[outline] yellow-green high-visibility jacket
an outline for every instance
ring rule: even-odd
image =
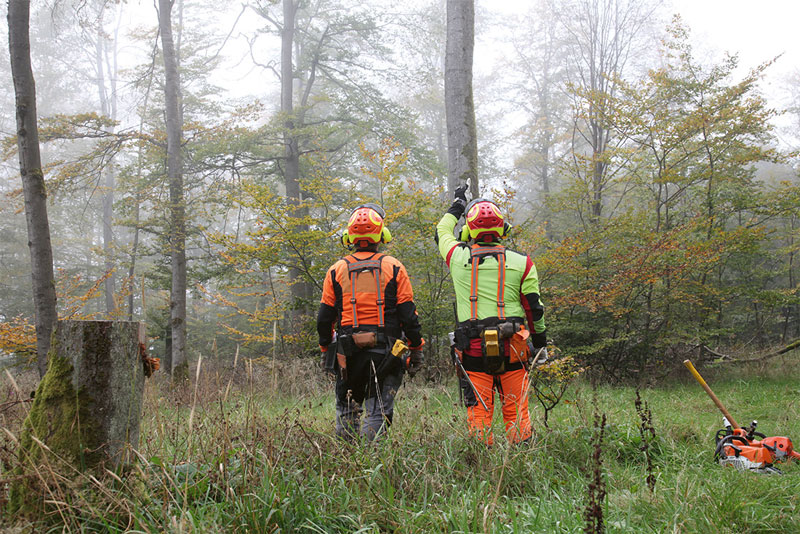
[[[505,316],[525,319],[532,334],[541,334],[545,333],[544,309],[540,300],[539,285],[536,267],[528,255],[505,248],[505,282],[504,286]],[[437,238],[439,251],[449,267],[455,290],[459,323],[469,320],[471,316],[470,304],[472,269],[470,261],[471,254],[469,245],[456,239],[453,233],[458,220],[452,213],[446,213],[437,224]],[[477,311],[477,320],[498,317],[498,261],[496,256],[485,256],[478,266]],[[488,244],[485,246],[496,246],[496,244]],[[541,339],[542,335],[533,337]]]

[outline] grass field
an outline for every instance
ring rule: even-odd
[[[97,532],[609,532],[800,533],[800,465],[784,465],[784,476],[739,472],[713,464],[714,434],[721,425],[721,415],[698,385],[687,376],[638,392],[651,413],[655,438],[646,432],[649,462],[642,448],[642,421],[635,408],[636,389],[575,383],[551,414],[548,429],[542,426],[542,410],[533,404],[536,434],[532,444],[508,447],[500,431],[491,449],[469,437],[455,384],[425,385],[419,380],[400,389],[390,438],[377,445],[346,444],[333,437],[333,400],[329,385],[316,376],[271,375],[266,368],[230,380],[227,375],[202,369],[196,389],[171,394],[163,378],[147,383],[140,452],[142,461],[119,477],[109,473],[88,476],[55,465],[47,475],[49,517],[8,517],[0,500],[0,525],[8,531]],[[703,371],[711,386],[741,424],[756,418],[766,435],[788,435],[800,442],[798,365],[783,360],[770,369]],[[14,442],[25,408],[21,403],[0,412],[1,479],[10,479]],[[602,520],[596,512],[587,518],[587,503],[605,490],[607,494],[601,501]],[[597,420],[607,418],[600,445]],[[647,476],[655,477],[652,492]],[[496,429],[502,428],[498,413]]]

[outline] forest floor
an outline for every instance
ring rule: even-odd
[[[12,532],[464,532],[530,532],[733,533],[800,532],[800,464],[781,465],[784,475],[766,475],[720,467],[713,462],[714,434],[721,426],[721,415],[704,392],[688,375],[637,391],[644,405],[636,412],[636,388],[596,386],[578,380],[543,425],[542,410],[532,399],[535,437],[531,444],[510,446],[505,442],[499,412],[495,421],[495,445],[489,448],[468,435],[455,384],[426,385],[419,379],[400,388],[389,438],[372,445],[344,443],[334,437],[332,385],[319,377],[255,367],[236,375],[203,368],[195,384],[179,393],[170,390],[164,376],[149,381],[146,387],[139,462],[121,474],[53,474],[47,478],[49,515],[31,518],[9,516],[3,509],[14,460],[13,438],[19,431],[27,404],[6,405],[0,416],[0,528]],[[760,369],[701,370],[709,383],[740,424],[757,419],[762,433],[794,437],[800,447],[800,362],[787,358]],[[0,392],[10,397],[12,388],[3,382]],[[592,500],[601,504],[590,510]]]

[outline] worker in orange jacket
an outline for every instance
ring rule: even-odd
[[[342,242],[355,249],[353,253],[337,261],[326,273],[317,321],[320,348],[324,355],[336,340],[336,434],[348,440],[360,435],[371,441],[384,433],[392,423],[394,399],[401,384],[404,371],[412,378],[423,366],[424,360],[422,349],[424,343],[413,297],[412,287],[405,267],[396,258],[378,252],[379,245],[391,241],[391,234],[384,223],[385,213],[380,206],[370,203],[358,207],[352,212]],[[395,355],[391,352],[397,340],[403,341],[411,349],[407,353]],[[366,417],[360,429],[361,414],[365,409]]]
[[[545,323],[536,267],[529,256],[504,247],[500,241],[511,231],[498,206],[490,200],[479,198],[466,203],[466,186],[456,189],[454,202],[438,223],[436,237],[439,251],[450,269],[456,296],[458,326],[454,333],[454,350],[457,355],[468,412],[469,428],[489,444],[493,443],[492,426],[495,392],[499,393],[507,437],[512,443],[527,440],[532,434],[529,410],[529,381],[528,370],[534,359],[541,363],[547,359]],[[465,222],[457,239],[453,233],[461,215],[465,213]]]

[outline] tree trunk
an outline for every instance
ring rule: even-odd
[[[37,360],[40,377],[44,375],[47,367],[47,353],[54,324],[57,319],[53,261],[46,201],[46,192],[39,149],[35,86],[30,57],[29,22],[30,2],[26,0],[11,0],[8,4],[9,46],[11,67],[16,101],[17,142],[24,197],[29,246],[31,255],[32,280],[37,342]]]
[[[163,364],[165,369],[172,369],[172,344],[173,340],[171,328],[168,323],[164,331],[164,359]]]
[[[24,466],[35,467],[41,464],[56,466],[56,472],[63,472],[62,460],[74,469],[83,470],[97,467],[116,468],[135,459],[129,448],[138,448],[144,379],[144,372],[140,344],[145,343],[143,322],[79,321],[68,320],[57,322],[50,351],[47,372],[37,389],[34,401],[20,436],[20,459]],[[53,471],[39,468],[40,477],[20,477],[11,489],[10,504],[12,509],[32,512],[41,508],[47,489],[47,478]]]
[[[134,209],[134,232],[132,246],[131,244],[130,263],[128,277],[131,281],[131,291],[128,297],[128,320],[132,321],[134,316],[134,283],[136,262],[139,248],[140,225],[141,211],[139,202],[136,201],[138,195],[135,190]],[[144,137],[144,118],[148,113],[151,92],[153,81],[152,74],[148,79],[147,88],[145,92],[138,131],[140,139]],[[137,163],[136,180],[137,188],[141,187],[144,162],[144,150],[143,143],[139,142],[137,150]],[[144,282],[142,282],[142,288],[141,319],[146,320],[145,312],[144,293]],[[167,372],[171,372],[171,365],[163,364],[163,369]],[[156,60],[154,47],[152,61],[153,66]],[[171,362],[171,352],[169,361]]]
[[[188,363],[186,357],[186,293],[187,281],[185,247],[186,231],[181,149],[183,120],[182,116],[179,71],[171,24],[172,1],[168,0],[159,0],[159,27],[161,36],[165,70],[165,95],[167,142],[167,171],[169,180],[171,221],[170,242],[172,277],[170,306],[171,314],[170,320],[172,332],[172,356],[171,369],[173,381],[183,381],[188,379]]]
[[[478,198],[478,171],[477,136],[472,86],[472,72],[474,41],[474,0],[447,0],[447,35],[445,65],[445,103],[448,144],[448,186],[451,191],[463,183],[469,184],[472,197]]]
[[[298,7],[294,0],[283,0],[283,27],[281,33],[281,112],[284,117],[284,181],[286,193],[286,198],[289,204],[296,206],[291,215],[295,220],[304,218],[307,214],[306,210],[300,206],[302,199],[302,193],[299,180],[300,174],[299,144],[296,133],[296,118],[293,107],[294,91],[294,79],[293,52],[295,25],[295,17]],[[293,303],[293,309],[302,309],[310,297],[310,290],[309,285],[303,278],[303,273],[299,268],[291,267],[289,273]],[[307,230],[307,226],[303,224],[295,224],[294,228],[300,232]]]
[[[140,207],[137,201],[134,207],[134,233],[131,248],[130,258],[131,257],[128,273],[128,278],[130,281],[130,291],[128,295],[128,320],[132,322],[134,315],[134,296],[136,287],[135,278],[135,274],[136,260],[138,252],[139,239],[140,213]],[[144,308],[142,308],[142,319],[147,320],[144,316]],[[144,287],[141,288],[142,292],[144,292]],[[170,369],[165,367],[165,370]]]
[[[105,6],[101,5],[96,35],[95,48],[98,96],[100,100],[101,114],[116,121],[117,109],[116,87],[117,57],[116,38],[113,42],[112,58],[108,58],[107,41],[103,25],[103,17]],[[104,284],[105,302],[105,311],[108,317],[112,317],[117,308],[114,298],[116,283],[114,252],[113,217],[113,209],[115,182],[115,173],[110,161],[103,170],[104,182],[104,192],[102,201],[103,213],[102,219],[103,231],[103,246],[105,269],[107,276]],[[111,90],[107,93],[105,74],[106,67],[109,71]],[[108,129],[109,133],[113,133],[115,129],[113,125]]]

